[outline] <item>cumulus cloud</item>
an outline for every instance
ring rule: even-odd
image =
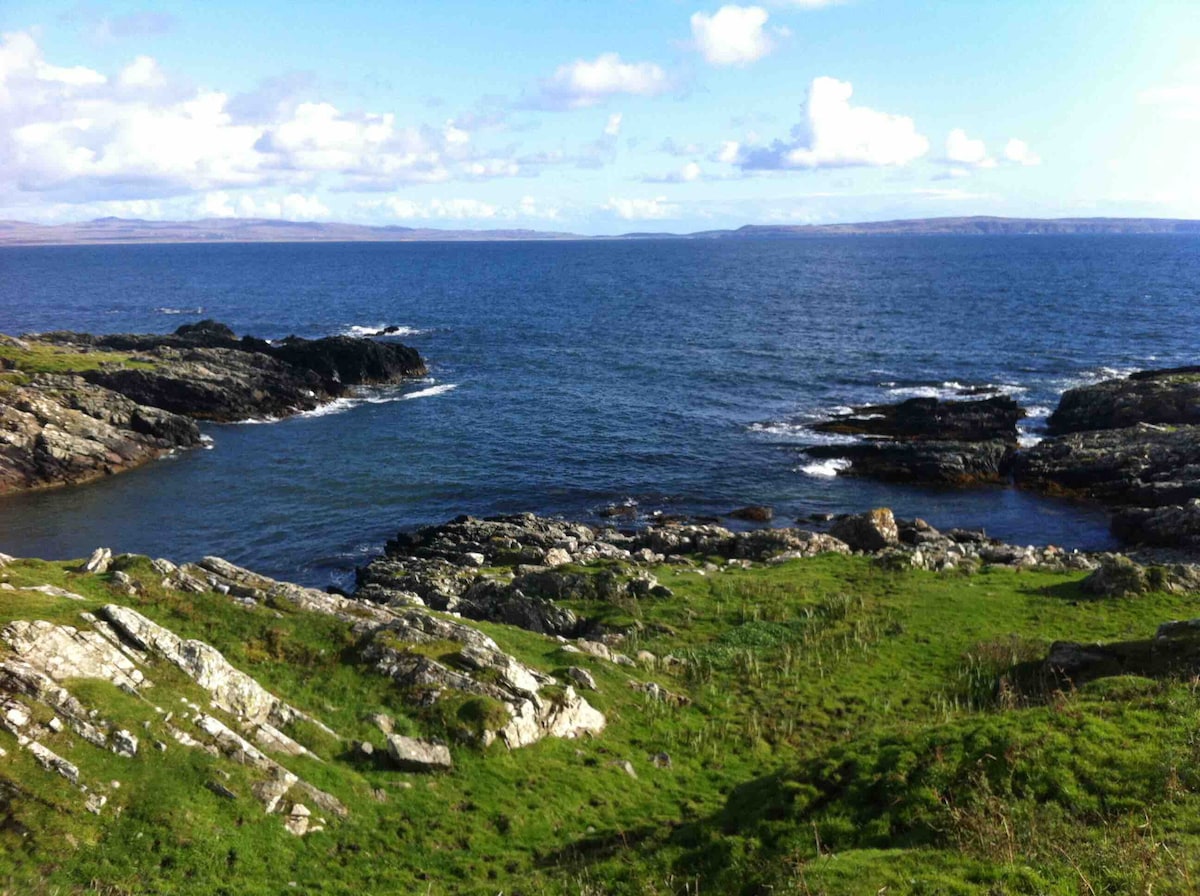
[[[615,214],[623,220],[644,220],[669,218],[677,213],[677,208],[668,202],[665,196],[650,198],[627,198],[611,197],[602,208]]]
[[[989,157],[983,140],[970,138],[962,128],[951,130],[947,138],[945,147],[946,161],[956,165],[965,165],[975,167],[995,167],[995,160]]]
[[[611,137],[617,137],[620,132],[622,124],[622,113],[613,113],[608,119],[604,131],[604,135]]]
[[[651,183],[691,183],[704,178],[704,171],[699,163],[692,161],[685,164],[679,169],[662,176],[643,178],[644,182]]]
[[[866,166],[902,166],[926,154],[929,149],[929,139],[918,133],[912,118],[877,111],[870,108],[851,104],[852,84],[829,77],[818,77],[812,81],[805,106],[803,120],[793,128],[789,140],[777,140],[768,147],[739,149],[737,163],[745,170],[811,169],[829,167]]]
[[[666,72],[656,64],[648,62],[623,62],[617,53],[603,53],[593,60],[580,59],[558,67],[552,76],[541,82],[539,94],[531,104],[542,107],[574,109],[594,106],[614,96],[656,96],[668,92],[672,86]]]
[[[708,63],[717,66],[745,66],[769,54],[773,48],[773,42],[764,29],[769,17],[767,11],[757,6],[744,7],[735,5],[725,5],[712,15],[701,12],[694,13],[690,19],[694,45]]]
[[[302,75],[269,85],[261,96],[244,95],[235,101],[221,91],[171,84],[153,56],[137,56],[110,77],[86,67],[55,65],[46,60],[32,33],[16,31],[0,38],[0,205],[34,194],[44,206],[57,201],[84,203],[159,199],[196,194],[212,195],[210,213],[247,213],[247,208],[223,203],[220,191],[266,188],[284,191],[280,198],[258,201],[256,213],[292,217],[317,217],[325,211],[311,200],[314,189],[389,191],[403,184],[515,176],[521,172],[515,160],[491,155],[472,146],[471,133],[459,123],[447,122],[442,128],[399,125],[392,113],[348,113],[327,102],[305,101],[297,96],[312,79]]]
[[[1004,153],[1007,160],[1013,163],[1026,166],[1033,166],[1041,164],[1040,156],[1033,152],[1025,141],[1014,138],[1008,141],[1005,147]]]
[[[119,72],[118,83],[123,87],[141,88],[148,87],[152,88],[161,87],[166,84],[166,78],[155,60],[151,57],[142,55],[137,57]]]

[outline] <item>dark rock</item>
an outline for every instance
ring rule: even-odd
[[[946,401],[930,398],[915,398],[896,404],[859,407],[853,413],[814,425],[815,431],[869,437],[867,441],[849,445],[812,446],[805,451],[812,457],[848,459],[851,463],[849,473],[887,481],[962,486],[1002,481],[1017,447],[1017,421],[1026,415],[1011,397],[997,396],[980,400]]]
[[[1184,503],[1200,496],[1200,426],[1169,427],[1145,424],[1126,428],[1074,433],[1044,441],[1017,455],[1012,467],[1014,478],[1019,485],[1053,493],[1078,495],[1112,505],[1151,507]]]
[[[1053,643],[1042,666],[1050,678],[1065,686],[1079,686],[1089,681],[1105,677],[1128,675],[1155,678],[1183,675],[1195,675],[1200,669],[1200,632],[1180,627],[1167,636],[1150,639],[1108,643],[1083,644],[1072,642]]]
[[[727,515],[731,518],[743,521],[764,523],[769,522],[773,519],[774,515],[773,508],[763,505],[751,505],[733,510]]]
[[[1175,425],[1200,425],[1200,368],[1185,367],[1165,370],[1144,371],[1124,379],[1116,379],[1069,390],[1063,395],[1057,408],[1048,421],[1050,432],[1057,434],[1128,427],[1140,423]]]
[[[814,425],[813,429],[819,432],[882,437],[905,440],[925,440],[943,442],[972,442],[1001,441],[1015,444],[1017,437],[1016,423],[1026,414],[1009,396],[997,396],[980,400],[953,401],[930,398],[913,398],[897,404],[875,405],[855,408],[853,413]]]
[[[211,319],[207,319],[193,324],[185,324],[176,329],[174,335],[191,340],[204,341],[208,340],[229,341],[237,340],[236,334],[229,326]]]
[[[271,349],[271,354],[277,359],[299,370],[315,373],[321,380],[324,390],[337,395],[344,386],[395,382],[405,377],[418,376],[426,373],[426,369],[416,350],[396,343],[385,343],[342,336],[336,336],[313,340],[290,337]]]
[[[804,450],[814,458],[843,458],[851,461],[849,473],[889,482],[919,483],[960,486],[998,482],[1005,479],[1015,453],[1015,446],[1002,441],[972,442],[915,441],[871,441],[848,445],[831,445],[813,446]]]
[[[1129,544],[1171,547],[1200,547],[1200,499],[1192,499],[1187,504],[1145,508],[1126,508],[1118,510],[1112,518],[1112,531],[1121,540]]]

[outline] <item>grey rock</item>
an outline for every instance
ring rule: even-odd
[[[404,736],[393,734],[387,736],[387,745],[389,754],[395,764],[402,769],[421,772],[444,771],[452,768],[452,761],[448,748],[443,745]]]

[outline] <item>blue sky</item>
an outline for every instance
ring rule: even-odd
[[[1200,217],[1200,0],[932,0],[778,0],[739,4],[641,0],[602,2],[314,2],[96,3],[8,0],[0,5],[0,218],[56,222],[110,215],[172,219],[237,216],[461,228],[530,228],[590,233],[721,228],[751,223],[819,223],[970,214]]]

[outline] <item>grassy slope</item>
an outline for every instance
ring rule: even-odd
[[[1160,621],[1199,615],[1194,597],[1152,595],[1134,600],[1083,600],[1074,575],[992,570],[973,576],[883,571],[863,558],[830,557],[714,576],[659,571],[676,597],[576,608],[641,627],[624,649],[680,657],[685,663],[630,670],[562,650],[555,641],[504,626],[480,625],[506,649],[546,672],[578,664],[594,672],[601,692],[587,696],[608,715],[609,729],[596,740],[546,742],[515,752],[454,747],[455,772],[430,779],[355,762],[333,741],[295,731],[326,760],[287,763],[352,807],[351,817],[300,840],[248,799],[223,800],[203,787],[220,776],[226,765],[170,742],[153,707],[94,682],[76,685],[77,694],[137,731],[145,746],[135,760],[122,760],[57,734],[46,744],[79,765],[87,781],[122,780],[103,819],[75,811],[80,800],[0,735],[0,891],[14,893],[664,893],[668,892],[943,893],[1185,893],[1200,876],[1199,701],[1190,682],[1103,681],[1037,705],[993,697],[995,675],[1062,638],[1085,641],[1149,636]],[[340,624],[279,608],[242,609],[219,595],[116,596],[104,579],[69,574],[67,565],[23,561],[0,572],[15,584],[57,583],[95,600],[127,602],[180,634],[207,640],[269,687],[349,737],[381,739],[363,716],[388,711],[409,731],[438,732],[439,717],[408,710],[395,688],[356,665],[352,640]],[[83,606],[19,592],[0,592],[0,618],[76,619]],[[203,703],[193,686],[157,665],[148,698],[169,709],[181,693]],[[658,682],[693,701],[684,707],[657,703],[628,687],[630,677]],[[672,767],[657,768],[650,757],[665,750]],[[615,763],[628,760],[638,775],[632,779]],[[24,792],[6,801],[5,780]],[[172,743],[164,754],[152,749],[156,738]],[[136,579],[156,581],[146,568],[134,569]]]

